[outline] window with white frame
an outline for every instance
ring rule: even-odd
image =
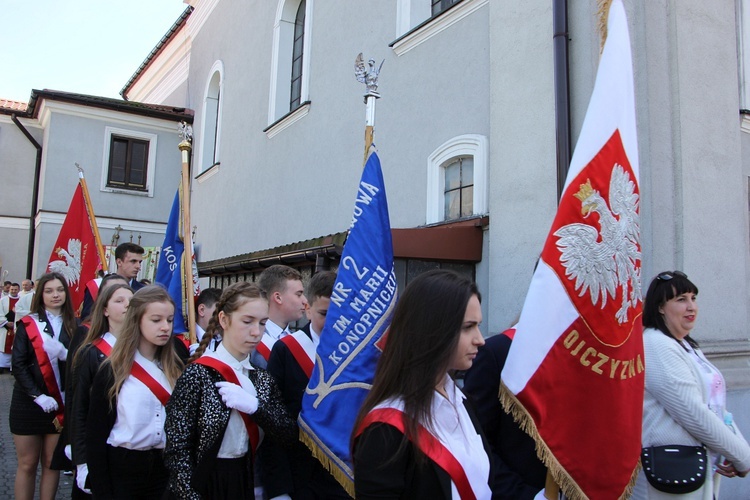
[[[309,86],[310,48],[313,0],[279,0],[274,28],[272,63],[268,122],[273,123],[293,112],[309,100]]]
[[[399,56],[435,36],[488,4],[490,0],[397,0],[397,10],[396,14],[397,24],[396,30],[399,38],[391,44],[395,54]]]
[[[426,220],[427,224],[457,219],[474,215],[482,215],[488,212],[487,199],[488,142],[485,136],[474,134],[467,134],[449,140],[436,149],[428,158],[427,193],[427,207]]]
[[[220,163],[220,140],[221,136],[222,94],[224,69],[222,61],[217,61],[211,69],[204,94],[203,109],[203,115],[201,125],[200,162],[198,167],[200,172],[204,171]]]
[[[106,126],[105,131],[101,183],[100,190],[114,192],[153,195],[153,185],[156,151],[157,135]]]

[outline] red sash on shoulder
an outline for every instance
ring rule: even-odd
[[[170,393],[155,379],[136,361],[134,359],[130,374],[140,381],[145,384],[148,388],[160,402],[165,407],[170,397]]]
[[[289,349],[295,360],[309,378],[311,377],[312,371],[314,366],[313,362],[309,357],[304,349],[293,335],[288,335],[280,339]]]
[[[234,370],[227,364],[215,358],[207,356],[202,356],[193,362],[211,368],[215,370],[228,382],[241,386],[240,382]],[[251,453],[254,455],[259,444],[260,438],[259,429],[257,425],[248,414],[238,411],[244,423],[249,437]]]
[[[256,349],[266,361],[268,361],[270,357],[271,351],[268,346],[261,342],[259,342],[256,347]]]
[[[90,280],[86,285],[86,288],[89,292],[93,301],[95,301],[98,295],[99,289],[100,284],[101,280],[93,279],[94,280]]]
[[[443,444],[420,424],[418,428],[420,450],[446,472],[456,486],[462,500],[476,500],[476,496],[470,484],[463,467]],[[401,411],[394,408],[381,408],[373,410],[365,416],[356,433],[355,438],[359,436],[366,427],[373,423],[382,422],[394,427],[405,435],[405,426],[403,421],[405,414]]]
[[[92,346],[96,348],[102,352],[107,358],[111,355],[112,348],[101,336],[92,342]]]
[[[64,406],[61,393],[49,358],[43,347],[43,340],[36,321],[31,316],[26,316],[21,320],[25,326],[28,338],[32,345],[49,395],[54,398],[58,405],[53,423],[59,433],[64,425]]]

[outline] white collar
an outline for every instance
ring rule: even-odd
[[[266,329],[265,331],[275,340],[279,340],[286,329],[286,327],[282,327],[278,325],[269,319],[266,323],[265,327]]]
[[[223,342],[218,345],[215,351],[207,351],[206,354],[219,360],[230,366],[233,370],[239,371],[243,368],[248,371],[254,370],[254,368],[250,362],[250,355],[246,356],[242,361],[239,361],[228,352]]]

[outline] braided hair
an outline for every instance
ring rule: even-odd
[[[217,334],[223,334],[223,330],[218,319],[219,313],[223,311],[225,315],[230,315],[248,301],[258,299],[266,299],[266,295],[256,283],[248,282],[238,282],[231,285],[224,290],[219,300],[202,339],[199,345],[189,362],[193,362],[202,356],[208,346]]]

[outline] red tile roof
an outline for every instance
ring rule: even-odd
[[[13,111],[17,111],[23,113],[27,112],[28,104],[25,102],[16,101],[0,98],[0,109]]]

